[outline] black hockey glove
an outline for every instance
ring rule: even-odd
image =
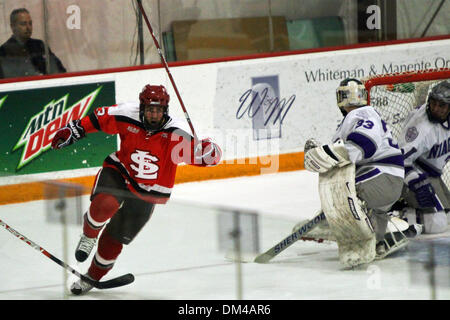
[[[74,120],[69,122],[66,126],[58,130],[55,135],[52,141],[52,149],[60,149],[69,145],[85,137],[85,130],[81,125],[80,120]]]

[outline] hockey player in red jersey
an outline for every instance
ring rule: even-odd
[[[94,280],[99,280],[112,268],[124,245],[130,243],[151,217],[156,204],[165,204],[169,199],[174,183],[177,165],[182,162],[198,166],[213,166],[218,164],[221,158],[221,148],[209,138],[196,142],[185,126],[185,121],[179,121],[168,115],[169,96],[164,86],[146,85],[139,96],[139,103],[126,103],[113,106],[97,108],[93,113],[81,119],[69,122],[66,126],[57,131],[52,141],[52,149],[58,149],[67,146],[83,138],[86,134],[101,131],[110,134],[118,134],[120,138],[120,149],[106,157],[102,168],[98,173],[92,190],[90,207],[84,216],[83,231],[75,253],[77,261],[82,262],[86,260],[96,244],[98,235],[103,231],[98,239],[97,250],[86,275]],[[92,285],[79,280],[71,285],[71,293],[82,294],[92,289]]]

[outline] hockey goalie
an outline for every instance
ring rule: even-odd
[[[367,102],[367,92],[360,80],[348,78],[342,81],[337,89],[337,104],[344,117],[337,129],[330,144],[321,145],[311,138],[307,141],[304,148],[305,156],[304,165],[307,170],[319,173],[319,188],[321,207],[327,219],[318,230],[328,232],[329,239],[337,242],[340,262],[346,267],[352,267],[382,258],[405,246],[408,242],[403,232],[405,225],[400,222],[391,221],[388,229],[389,216],[388,211],[401,195],[403,185],[404,173],[403,157],[401,151],[394,141],[388,128],[377,112]]]

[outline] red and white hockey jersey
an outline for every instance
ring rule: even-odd
[[[118,105],[98,108],[91,114],[81,119],[81,124],[87,133],[95,132],[100,130],[108,134],[118,134],[120,138],[120,146],[119,150],[109,155],[105,160],[103,166],[116,168],[124,178],[130,191],[140,198],[153,203],[166,203],[170,196],[174,183],[177,165],[182,162],[199,166],[208,166],[202,160],[194,157],[194,140],[187,126],[185,121],[180,121],[170,118],[161,130],[151,133],[147,131],[139,118],[139,103],[124,103]]]

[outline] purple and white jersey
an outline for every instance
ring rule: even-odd
[[[425,179],[427,176],[438,177],[442,174],[443,169],[450,156],[450,137],[449,122],[443,124],[430,122],[426,113],[426,103],[411,112],[405,121],[406,124],[399,136],[399,146],[403,149],[405,160],[405,174],[406,172],[405,182],[408,183],[414,179],[420,178]]]
[[[365,106],[350,111],[344,118],[338,127],[333,137],[333,143],[339,139],[343,140],[351,162],[355,163],[356,169],[356,183],[367,181],[383,173],[385,173],[404,178],[404,166],[402,153],[398,146],[393,139],[392,135],[386,124],[372,106]]]

